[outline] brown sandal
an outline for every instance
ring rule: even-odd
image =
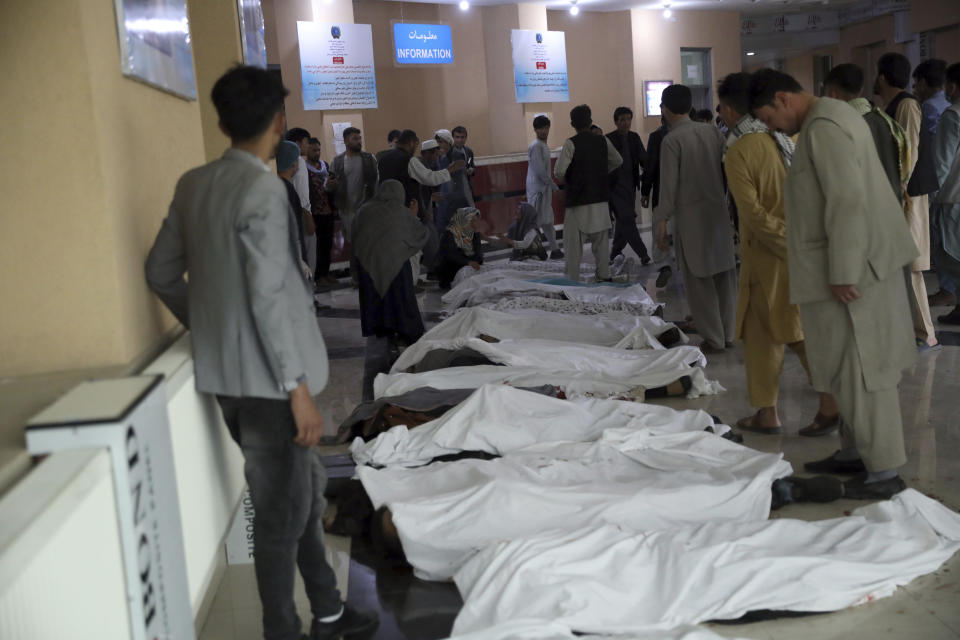
[[[757,415],[755,414],[738,420],[736,427],[741,430],[756,433],[771,435],[782,435],[782,427],[778,426],[772,427],[767,427],[755,425],[751,422]]]
[[[799,430],[798,435],[808,437],[815,437],[827,435],[838,431],[840,423],[840,418],[839,414],[832,417],[826,416],[818,412],[814,418],[812,424]]]

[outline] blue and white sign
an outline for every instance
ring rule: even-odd
[[[305,110],[333,110],[378,108],[371,26],[363,24],[306,22],[297,21],[300,55],[303,104]]]
[[[401,65],[414,64],[453,64],[452,31],[449,25],[396,23],[393,27],[394,41],[394,56],[396,63]]]
[[[516,97],[518,103],[541,102],[569,102],[569,95],[564,32],[525,30],[512,30],[511,35]]]

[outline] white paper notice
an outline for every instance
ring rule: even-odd
[[[300,54],[303,103],[305,110],[364,109],[378,108],[371,26],[362,24],[305,22],[297,21]]]
[[[694,64],[695,65],[687,65],[687,75],[689,79],[693,82],[700,82],[699,66]]]
[[[570,102],[569,92],[564,32],[521,30],[513,29],[511,33],[511,38],[516,98],[518,103],[537,102]]]
[[[351,126],[351,122],[332,122],[335,151],[337,155],[341,154],[345,152],[345,145],[343,139],[343,134],[345,130]]]

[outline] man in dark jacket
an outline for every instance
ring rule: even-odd
[[[615,130],[606,135],[623,159],[621,166],[610,174],[610,208],[615,218],[615,225],[611,259],[620,254],[628,243],[641,259],[643,265],[649,264],[650,260],[647,250],[639,234],[636,223],[636,192],[641,187],[640,170],[646,163],[646,152],[639,135],[631,130],[633,115],[632,110],[622,105],[614,111]]]
[[[656,213],[659,203],[660,179],[660,150],[663,139],[669,131],[665,118],[661,117],[661,126],[649,135],[647,147],[647,159],[641,179],[641,206],[645,208],[650,207],[654,215],[654,229],[657,221]],[[659,266],[659,272],[655,285],[659,288],[665,287],[672,275],[672,268],[670,263],[672,258],[672,250],[660,251],[655,242],[653,246],[654,257],[657,263],[667,263]]]

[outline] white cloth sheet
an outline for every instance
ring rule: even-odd
[[[598,303],[589,303],[530,295],[519,295],[521,296],[507,297],[478,305],[482,307],[505,312],[530,311],[544,311],[569,315],[604,315],[612,313],[625,313],[635,315],[648,315],[649,307],[646,303],[635,304],[624,302]]]
[[[676,411],[667,407],[627,401],[588,398],[564,400],[503,385],[486,385],[479,388],[465,400],[436,419],[410,430],[403,426],[395,426],[367,443],[357,437],[349,448],[357,465],[420,467],[436,457],[467,451],[479,451],[502,455],[542,442],[552,441],[585,442],[596,440],[605,430],[617,428],[647,429],[657,433],[701,431],[709,427],[719,436],[730,430],[726,425],[714,425],[711,415],[699,410]]]
[[[791,474],[791,467],[780,455],[758,452],[702,430],[679,431],[676,424],[662,430],[655,427],[606,429],[595,442],[541,442],[517,449],[491,461],[468,459],[413,468],[391,467],[380,469],[362,465],[356,471],[375,508],[388,505],[407,559],[420,578],[436,580],[448,579],[480,549],[500,541],[521,539],[558,528],[568,530],[606,523],[636,531],[670,529],[696,523],[765,520],[769,514],[772,480]],[[526,415],[515,415],[508,436],[522,430]],[[497,424],[490,435],[504,431]]]
[[[477,269],[467,266],[460,269],[455,276],[452,285],[456,286],[465,280],[479,274],[493,272],[510,272],[520,277],[536,278],[541,277],[562,277],[565,273],[565,262],[561,260],[533,261],[501,261],[486,262]],[[580,267],[582,276],[588,276],[595,272],[595,266],[587,264]]]
[[[535,387],[549,384],[561,388],[568,397],[588,396],[643,399],[645,389],[665,386],[687,375],[691,378],[692,386],[686,397],[692,398],[719,393],[725,389],[717,382],[707,379],[701,367],[706,359],[697,347],[683,346],[665,350],[626,350],[539,340],[509,341],[493,344],[477,339],[448,341],[443,344],[462,343],[498,362],[503,362],[509,366],[487,365],[455,367],[420,373],[401,373],[379,374],[374,381],[375,397],[397,395],[427,386],[442,389],[477,388],[485,384],[508,384],[515,387]]]
[[[556,285],[530,281],[531,274],[525,273],[519,277],[508,270],[497,270],[479,274],[465,280],[453,288],[442,297],[443,303],[449,307],[474,306],[482,303],[516,295],[532,295],[562,297],[580,302],[597,303],[607,303],[622,302],[638,306],[645,311],[644,315],[652,315],[658,306],[641,285],[637,284],[625,287],[608,285],[584,286],[574,286]]]
[[[657,531],[636,532],[610,523],[497,542],[472,557],[454,577],[466,603],[455,623],[454,635],[475,632],[512,620],[541,621],[591,633],[652,632],[712,619],[736,619],[751,610],[834,611],[887,596],[916,577],[934,571],[960,548],[960,514],[911,489],[892,498],[857,509],[850,517],[813,522],[785,519],[736,522],[712,522]]]
[[[638,633],[620,634],[598,636],[594,635],[577,635],[568,626],[552,621],[522,621],[509,622],[486,628],[478,632],[453,636],[449,640],[745,640],[736,638],[725,638],[704,627],[686,625],[667,631],[660,630],[649,633],[642,632]]]
[[[585,316],[573,315],[533,309],[506,312],[480,307],[470,307],[461,309],[425,333],[422,340],[437,340],[472,337],[486,335],[500,339],[537,338],[548,338],[552,340],[602,346],[615,347],[623,342],[626,337],[640,328],[646,338],[647,348],[663,348],[654,337],[676,326],[657,316],[639,316],[623,312]],[[688,343],[690,339],[681,332],[681,342]]]

